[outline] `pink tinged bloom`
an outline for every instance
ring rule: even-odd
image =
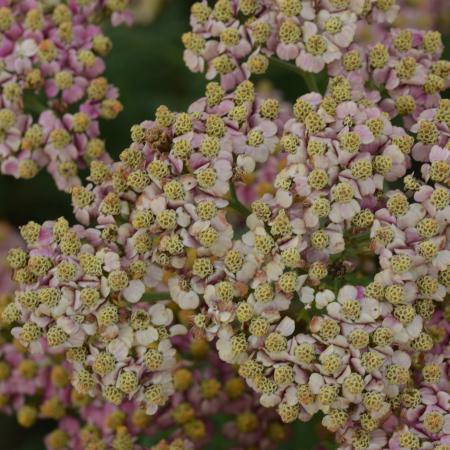
[[[315,24],[311,22],[306,22],[303,26],[303,38],[305,42],[305,48],[301,50],[300,54],[296,60],[296,65],[303,70],[309,72],[318,73],[322,71],[326,65],[339,58],[341,53],[338,48],[330,41],[323,36],[318,35],[319,30]],[[315,50],[313,50],[313,41],[318,36],[322,40]],[[310,51],[307,50],[310,44]]]
[[[169,288],[171,294],[171,298],[183,309],[196,309],[199,305],[200,300],[198,294],[192,290],[187,292],[182,290],[179,285],[179,281],[178,277],[171,277],[168,282]]]
[[[361,209],[359,203],[353,198],[350,202],[342,203],[334,202],[329,216],[332,221],[336,223],[340,223],[346,220],[351,220]]]
[[[145,292],[145,286],[143,282],[139,280],[132,280],[129,284],[125,289],[123,289],[122,293],[125,299],[131,303],[136,303],[141,299]]]
[[[332,14],[324,9],[319,12],[318,18],[319,26],[323,29],[327,30],[327,22],[329,23],[335,20],[341,25],[332,31],[328,31],[326,34],[327,38],[339,47],[346,49],[354,40],[355,35],[357,18],[355,14],[347,11],[335,14]]]

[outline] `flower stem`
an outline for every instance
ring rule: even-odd
[[[149,301],[167,300],[171,299],[171,296],[169,292],[148,292],[143,295],[142,300],[151,302]]]
[[[38,96],[26,90],[23,96],[25,110],[35,114],[39,115],[48,108]]]
[[[246,217],[250,215],[251,211],[244,205],[238,199],[235,187],[233,183],[230,183],[230,189],[231,199],[230,197],[229,203],[230,207],[241,214]]]
[[[320,93],[318,85],[313,73],[303,71],[295,65],[285,61],[279,59],[274,57],[269,57],[270,61],[275,63],[282,67],[295,73],[303,78],[308,88],[312,92],[316,92]]]

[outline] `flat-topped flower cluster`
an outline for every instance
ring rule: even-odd
[[[67,190],[80,183],[77,169],[85,167],[93,160],[109,161],[104,142],[100,136],[99,119],[114,119],[123,108],[118,99],[118,91],[103,75],[105,68],[104,58],[111,49],[111,41],[93,21],[110,15],[113,25],[131,21],[131,17],[125,9],[128,1],[94,1],[74,0],[47,5],[43,0],[13,1],[5,0],[0,3],[0,55],[2,59],[0,67],[0,155],[1,173],[24,179],[33,178],[41,168],[46,167],[61,190]]]
[[[192,336],[173,337],[173,352],[177,352],[178,365],[172,372],[173,380],[170,398],[157,388],[153,393],[154,399],[158,401],[159,410],[151,416],[141,398],[123,399],[122,393],[117,401],[105,400],[101,395],[91,396],[80,383],[74,383],[74,366],[78,367],[81,362],[65,356],[63,348],[54,346],[43,338],[39,339],[43,352],[34,352],[22,345],[19,340],[11,336],[10,325],[3,319],[9,317],[12,308],[14,286],[6,280],[7,270],[2,266],[0,274],[5,281],[1,286],[0,309],[2,316],[0,323],[0,413],[15,415],[19,424],[25,428],[30,428],[40,420],[54,421],[54,429],[45,438],[45,447],[50,450],[70,449],[75,450],[93,449],[142,450],[148,447],[141,441],[146,438],[153,442],[152,449],[194,449],[208,444],[218,432],[235,443],[237,450],[254,444],[265,450],[276,449],[279,443],[285,441],[289,434],[289,427],[282,423],[275,411],[265,408],[259,404],[258,397],[237,374],[235,369],[220,360],[214,350],[202,338]],[[20,237],[12,228],[1,224],[0,255],[4,259],[8,246],[24,247]],[[98,358],[93,361],[96,375],[107,363],[107,358],[97,353]],[[219,416],[225,418],[223,429],[217,429],[214,423]],[[153,317],[159,315],[153,310]]]
[[[164,421],[166,405],[173,405],[167,416],[179,426],[172,442],[160,442],[158,449],[201,448],[205,442],[205,424],[193,411],[221,411],[226,403],[197,407],[202,398],[230,396],[228,382],[213,383],[218,370],[231,370],[230,389],[245,392],[249,399],[233,424],[223,429],[246,447],[271,448],[274,442],[260,437],[284,435],[285,429],[278,422],[271,435],[266,415],[258,405],[276,410],[283,423],[306,421],[321,413],[323,426],[333,433],[342,450],[450,449],[449,367],[450,219],[450,101],[441,96],[449,84],[450,63],[442,58],[443,46],[440,32],[392,28],[398,8],[394,0],[276,0],[217,0],[213,6],[204,1],[192,5],[191,31],[183,36],[187,66],[221,79],[207,84],[204,96],[181,113],[160,105],[153,119],[131,127],[131,145],[122,151],[118,161],[92,160],[86,184],[71,188],[76,226],[62,218],[41,225],[31,221],[19,230],[28,247],[11,249],[7,258],[19,288],[1,316],[29,352],[51,348],[65,356],[75,391],[116,405],[135,404]],[[303,76],[311,89],[290,105],[277,94],[259,91],[249,76],[264,73],[269,58],[282,61]],[[189,373],[186,355],[190,338],[204,346],[210,365]],[[380,38],[364,46],[356,35],[359,24],[375,26]],[[196,378],[187,405],[179,391],[180,383],[191,380]],[[320,88],[311,73],[322,72],[329,77],[321,93]],[[123,417],[114,440],[129,439]],[[68,440],[72,432],[60,425]]]
[[[232,88],[236,82],[253,74],[262,74],[266,72],[270,58],[276,57],[284,61],[291,61],[302,70],[307,72],[318,73],[332,62],[341,59],[345,50],[355,41],[358,23],[374,22],[380,24],[391,24],[396,17],[399,7],[394,1],[388,0],[375,1],[327,0],[312,1],[292,0],[250,0],[246,1],[228,0],[216,1],[212,7],[205,0],[192,5],[191,23],[192,31],[183,35],[183,42],[186,48],[184,58],[189,68],[195,72],[205,72],[208,80],[220,75],[228,87]]]

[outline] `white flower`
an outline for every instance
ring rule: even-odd
[[[200,300],[198,294],[192,290],[188,291],[182,290],[180,286],[180,279],[177,277],[171,277],[168,282],[168,285],[171,298],[179,305],[181,309],[195,309],[199,306]]]
[[[122,290],[122,293],[124,298],[131,303],[136,303],[141,299],[145,292],[145,286],[143,282],[139,280],[132,280],[126,288]]]

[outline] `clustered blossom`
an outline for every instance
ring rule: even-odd
[[[184,56],[185,62],[192,72],[206,72],[207,79],[212,79],[219,75],[225,88],[231,88],[251,75],[266,73],[270,57],[276,57],[282,61],[293,62],[297,67],[306,72],[319,73],[327,64],[340,59],[343,53],[354,41],[358,23],[374,22],[380,24],[391,24],[396,17],[399,7],[394,0],[369,0],[365,1],[333,0],[306,1],[296,0],[218,0],[211,7],[206,0],[192,4],[191,12],[191,31],[184,34],[182,39],[186,49]]]
[[[0,411],[5,414],[16,415],[18,423],[24,427],[31,427],[38,418],[59,420],[67,413],[69,408],[80,407],[85,404],[88,398],[74,391],[70,382],[70,366],[62,357],[61,350],[46,348],[46,354],[32,354],[17,340],[11,339],[10,326],[3,318],[11,307],[13,300],[13,293],[16,286],[13,282],[3,282],[9,273],[3,265],[0,269],[1,288],[0,305],[1,315],[0,324]],[[9,248],[16,246],[23,247],[23,243],[19,235],[12,226],[2,223],[2,240],[10,243]],[[0,251],[1,262],[5,260],[6,250],[3,245]]]
[[[38,357],[29,353],[16,342],[1,345],[0,378],[0,410],[7,414],[15,414],[20,425],[27,428],[42,419],[57,421],[57,426],[45,439],[46,447],[50,450],[65,448],[84,449],[99,445],[120,450],[148,448],[137,443],[145,436],[153,437],[165,430],[172,432],[170,448],[165,439],[156,445],[154,449],[196,449],[203,448],[213,437],[213,424],[210,419],[218,414],[226,414],[227,420],[221,433],[237,444],[234,449],[238,450],[257,442],[260,448],[271,449],[287,437],[287,427],[280,423],[275,413],[259,406],[257,400],[241,379],[233,374],[232,370],[217,362],[211,365],[211,369],[205,372],[194,368],[180,367],[175,374],[175,395],[169,404],[152,420],[140,406],[138,402],[126,401],[117,406],[79,393],[70,386],[70,365],[58,363],[60,353]]]
[[[118,161],[92,161],[87,185],[70,189],[77,224],[72,226],[63,218],[40,225],[31,221],[20,230],[28,249],[13,248],[6,257],[19,288],[1,315],[13,327],[11,334],[31,352],[53,348],[70,368],[73,391],[92,398],[77,420],[62,419],[55,436],[72,448],[95,447],[101,439],[118,449],[139,448],[133,417],[137,406],[144,435],[166,427],[175,431],[154,449],[202,448],[214,433],[209,415],[224,412],[234,417],[221,428],[225,436],[236,441],[236,448],[274,448],[287,431],[273,414],[275,410],[283,423],[307,421],[320,413],[323,426],[334,435],[342,450],[450,449],[449,357],[450,232],[450,101],[441,96],[449,84],[450,62],[442,60],[443,48],[440,32],[393,28],[398,8],[393,0],[272,0],[217,0],[212,7],[205,1],[192,5],[191,32],[184,35],[185,59],[192,71],[206,71],[208,79],[220,74],[222,83],[209,82],[205,94],[184,112],[174,112],[164,105],[156,110],[154,119],[131,127],[131,145],[123,150]],[[270,57],[294,62],[302,72],[326,72],[328,79],[324,92],[309,92],[290,106],[276,95],[259,92],[248,77],[264,72]],[[379,33],[377,43],[361,44],[355,33],[368,24]],[[205,364],[190,363],[202,356]]]
[[[257,166],[267,160],[275,151],[283,125],[289,116],[277,99],[259,98],[252,83],[245,80],[232,95],[226,95],[218,84],[212,83],[207,87],[206,97],[192,104],[187,113],[173,113],[165,107],[158,108],[155,122],[147,121],[132,128],[133,143],[120,154],[121,161],[110,166],[103,164],[91,165],[90,186],[73,190],[72,197],[77,219],[81,222],[101,229],[102,237],[122,244],[129,257],[141,259],[149,276],[140,284],[147,289],[160,287],[170,293],[173,300],[185,309],[196,308],[199,303],[199,297],[209,279],[220,279],[224,274],[220,261],[231,248],[234,235],[232,224],[228,221],[226,208],[233,202],[231,186],[234,180],[251,177]]]
[[[0,155],[1,173],[20,178],[29,179],[35,176],[41,168],[46,167],[61,190],[69,190],[72,186],[80,184],[78,170],[97,160],[109,161],[104,142],[100,136],[99,119],[114,119],[123,107],[118,100],[118,91],[103,75],[105,68],[104,58],[111,49],[111,42],[98,25],[91,23],[91,18],[111,14],[111,21],[116,24],[129,20],[129,13],[124,10],[128,1],[83,1],[73,0],[48,7],[45,2],[34,0],[16,2],[5,0],[0,3],[0,34],[1,38],[0,55],[2,59],[0,70]]]
[[[448,306],[444,311],[444,316],[441,311],[435,313],[426,330],[434,335],[435,348],[411,368],[411,383],[391,402],[391,406],[397,410],[397,415],[391,415],[383,422],[383,430],[374,430],[370,437],[373,441],[373,448],[385,448],[390,450],[409,449],[431,449],[446,450],[450,446],[449,365],[449,361]],[[343,444],[341,448],[348,450],[356,447],[354,441],[360,441],[363,434],[357,428],[353,428],[355,420],[365,424],[366,431],[370,431],[368,428],[370,421],[360,413],[363,411],[356,411],[344,427],[341,437]]]
[[[58,428],[46,437],[46,443],[49,450],[61,447],[61,442],[72,449],[83,449],[103,442],[107,448],[137,450],[145,447],[137,442],[137,438],[159,436],[163,431],[166,437],[150,448],[156,450],[171,449],[199,449],[205,447],[217,432],[221,433],[234,444],[233,449],[240,450],[256,444],[260,449],[273,449],[288,437],[288,427],[280,422],[275,412],[260,406],[254,395],[228,365],[217,360],[217,356],[212,355],[207,370],[191,367],[187,359],[174,374],[175,392],[169,404],[165,405],[154,417],[150,417],[134,402],[124,402],[119,407],[94,400],[80,410],[80,418],[64,417],[59,422]],[[225,415],[226,420],[221,430],[216,430],[212,419],[219,414]]]
[[[247,219],[248,232],[233,244],[233,250],[224,257],[227,280],[208,284],[204,296],[206,307],[195,319],[195,324],[209,336],[218,336],[217,349],[222,360],[241,366],[239,372],[261,396],[261,403],[267,407],[276,406],[283,421],[307,420],[320,410],[325,416],[323,424],[335,433],[352,417],[354,434],[354,448],[366,448],[363,444],[376,438],[371,435],[396,410],[392,404],[407,386],[413,359],[432,349],[434,342],[424,325],[448,293],[449,248],[447,233],[450,192],[441,182],[448,179],[445,153],[448,140],[444,123],[439,129],[434,112],[429,121],[436,131],[431,142],[421,118],[415,127],[416,139],[391,124],[389,116],[367,99],[356,104],[345,78],[331,79],[327,97],[310,93],[298,99],[293,109],[293,118],[286,123],[280,146],[287,155],[286,167],[275,176],[275,195],[266,194],[250,205],[252,213]],[[365,257],[369,246],[377,259],[367,286],[345,284],[360,265],[348,255]],[[422,181],[407,173],[413,154],[422,156]],[[401,180],[404,185],[404,192],[398,189],[386,190],[385,185]],[[387,443],[387,437],[377,431],[378,449]],[[295,324],[307,315],[306,331]],[[440,112],[446,112],[446,102],[442,101]],[[376,408],[369,403],[375,397]]]
[[[179,325],[172,326],[173,313],[162,302],[151,306],[142,298],[147,290],[159,291],[167,281],[173,300],[183,308],[196,308],[207,279],[223,276],[220,266],[215,267],[214,259],[223,258],[232,245],[233,230],[225,215],[231,178],[243,176],[254,169],[258,161],[265,161],[274,150],[284,119],[277,100],[257,98],[252,83],[244,82],[232,97],[225,95],[219,85],[210,85],[206,97],[192,105],[189,113],[175,114],[163,107],[158,110],[156,122],[146,122],[132,129],[133,144],[120,154],[121,162],[110,165],[100,162],[91,165],[90,186],[72,188],[72,197],[76,216],[85,226],[70,227],[64,218],[41,225],[31,222],[20,230],[29,248],[28,253],[18,249],[12,250],[8,257],[16,281],[25,287],[16,296],[16,306],[11,308],[11,322],[19,318],[26,323],[12,332],[32,347],[39,347],[42,334],[51,346],[64,346],[78,369],[74,376],[74,385],[82,392],[92,392],[97,384],[109,400],[118,401],[125,395],[145,398],[151,413],[172,391],[170,373],[176,361],[168,337],[186,331]],[[249,135],[248,141],[243,147],[243,136]]]
[[[299,98],[289,113],[274,98],[259,99],[251,82],[244,80],[230,96],[216,82],[208,85],[206,97],[193,104],[187,113],[173,113],[163,106],[156,113],[156,120],[132,128],[132,145],[122,152],[119,163],[91,165],[91,185],[71,191],[76,217],[84,224],[70,227],[64,219],[39,225],[31,222],[20,229],[30,251],[12,250],[7,258],[15,270],[14,279],[23,286],[7,316],[25,323],[12,333],[35,348],[44,335],[48,345],[68,348],[67,358],[76,366],[72,382],[78,391],[91,394],[100,389],[105,399],[117,404],[127,397],[143,403],[150,414],[177,396],[174,388],[175,354],[169,337],[186,332],[184,326],[172,325],[173,313],[162,300],[151,307],[146,298],[168,290],[173,301],[183,310],[197,310],[193,318],[194,330],[215,342],[221,360],[239,366],[239,374],[258,395],[263,406],[276,408],[283,422],[311,419],[318,411],[324,413],[323,425],[359,450],[373,439],[381,449],[391,438],[378,427],[398,412],[395,400],[407,390],[414,359],[433,348],[433,338],[424,325],[449,292],[450,250],[446,240],[450,195],[445,183],[450,173],[447,153],[449,104],[441,99],[438,108],[424,110],[411,127],[412,135],[391,123],[390,115],[379,107],[377,96],[358,98],[345,76],[331,78],[325,96],[313,92]],[[250,202],[243,235],[234,235],[230,207],[247,216],[234,187]],[[260,171],[273,180],[273,189],[258,198],[258,185],[246,188]],[[367,263],[366,284],[351,284],[363,260]],[[410,172],[414,161],[423,161],[419,178]],[[350,419],[352,432],[345,431]]]
[[[388,31],[379,30],[376,43],[366,45],[352,44],[339,61],[334,62],[328,67],[328,71],[331,76],[343,76],[351,83],[356,96],[375,95],[381,90],[387,91],[387,98],[379,98],[382,108],[392,116],[399,115],[405,118],[405,126],[410,127],[413,120],[425,109],[437,106],[441,97],[441,93],[449,86],[450,62],[441,58],[444,49],[441,34],[437,31],[425,31],[410,29],[392,29]],[[369,91],[375,89],[376,93]]]
[[[165,439],[155,445],[155,449],[201,449],[213,438],[214,428],[211,418],[218,414],[226,414],[227,420],[222,432],[236,444],[235,450],[257,443],[264,449],[271,449],[288,436],[288,428],[281,423],[274,412],[261,407],[253,393],[237,375],[231,367],[219,361],[216,355],[209,352],[205,341],[193,339],[174,339],[174,345],[183,357],[174,374],[174,395],[152,420],[139,401],[125,399],[118,404],[112,404],[99,397],[93,398],[71,386],[71,378],[74,365],[64,360],[62,348],[49,348],[44,338],[39,338],[46,352],[38,354],[31,352],[16,339],[10,340],[8,321],[3,321],[10,315],[12,286],[4,283],[2,290],[0,329],[3,341],[0,345],[0,411],[5,414],[15,415],[19,424],[26,428],[32,427],[38,420],[51,420],[58,424],[45,439],[46,448],[53,450],[68,448],[74,450],[95,447],[123,450],[138,450],[147,448],[137,442],[140,438],[158,436],[163,429],[171,432],[170,443]],[[10,227],[3,224],[4,238],[11,246],[21,244],[20,236]],[[196,366],[207,358],[210,365],[207,372]],[[2,258],[7,254],[2,246]],[[189,361],[190,356],[195,359],[195,363]],[[2,274],[7,272],[1,268]]]
[[[139,401],[126,399],[117,404],[110,403],[99,397],[93,398],[73,387],[70,382],[73,366],[64,359],[61,349],[45,348],[45,354],[31,353],[16,340],[8,340],[8,324],[0,320],[2,336],[5,340],[0,346],[0,412],[10,415],[15,415],[20,425],[28,429],[41,419],[55,421],[56,427],[44,438],[47,450],[69,448],[73,450],[91,448],[110,448],[118,450],[138,450],[149,448],[139,443],[145,437],[154,439],[163,432],[167,437],[151,448],[155,450],[200,449],[209,443],[216,432],[213,418],[218,415],[227,416],[224,425],[220,432],[234,443],[234,450],[242,450],[250,445],[256,445],[262,449],[273,449],[288,436],[288,427],[281,423],[275,412],[260,406],[257,398],[230,366],[221,362],[204,341],[196,339],[174,339],[174,345],[183,357],[174,373],[174,395],[158,412],[154,417],[150,417]],[[6,297],[0,306],[3,311],[12,303]],[[199,366],[207,359],[210,364],[206,370]]]
[[[12,334],[28,345],[31,351],[41,351],[43,339],[49,348],[68,349],[67,358],[75,367],[72,381],[77,390],[83,394],[102,395],[113,403],[120,403],[124,397],[140,399],[145,404],[149,413],[154,412],[172,391],[170,372],[175,365],[175,352],[170,341],[171,335],[184,333],[184,326],[173,324],[173,312],[163,303],[138,303],[145,289],[141,278],[152,276],[146,270],[145,263],[133,255],[119,254],[119,244],[102,241],[100,230],[89,229],[79,226],[69,227],[67,221],[61,218],[56,222],[46,222],[41,226],[31,221],[20,232],[31,250],[28,254],[20,248],[12,249],[6,258],[14,269],[14,280],[28,288],[16,293],[15,300],[3,313],[4,321],[13,322],[20,317],[24,325],[13,329]]]

